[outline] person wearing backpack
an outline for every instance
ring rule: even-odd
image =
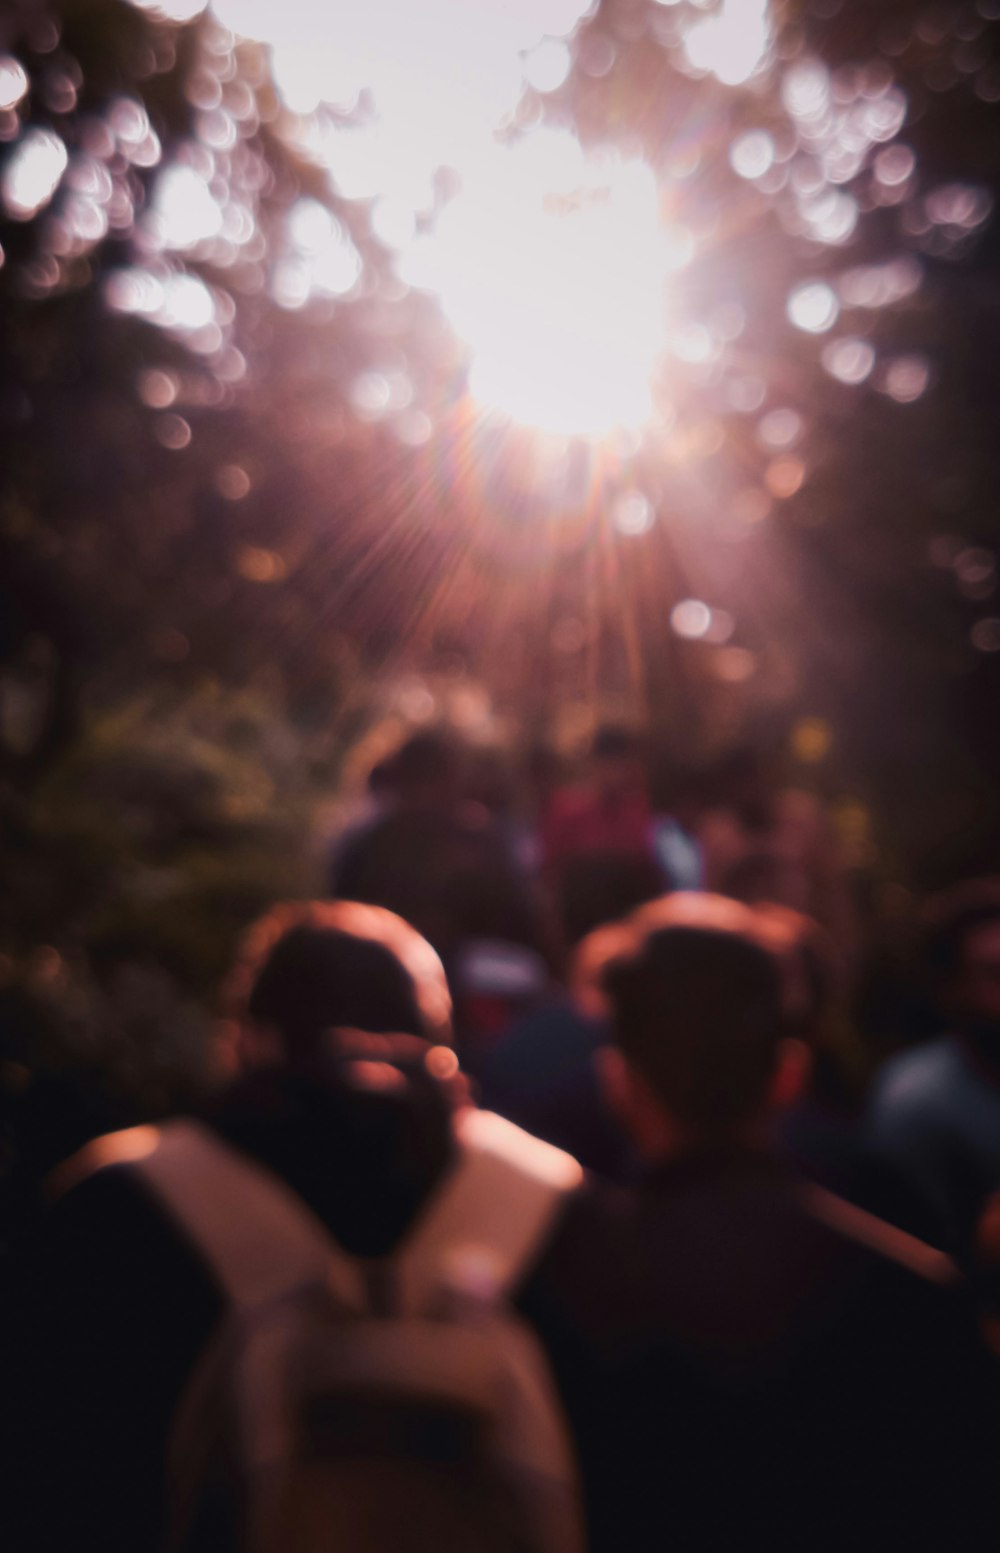
[[[572,1453],[542,1352],[507,1300],[581,1176],[576,1161],[468,1104],[448,1038],[449,1002],[440,961],[419,934],[382,909],[337,902],[280,907],[252,932],[229,989],[236,1079],[203,1116],[96,1139],[50,1178],[51,1207],[21,1281],[17,1353],[7,1403],[12,1490],[5,1507],[22,1521],[11,1546],[27,1552],[94,1546],[106,1553],[278,1553],[421,1553],[453,1547],[484,1553],[578,1553],[582,1542]]]

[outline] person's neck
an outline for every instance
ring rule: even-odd
[[[650,1170],[692,1156],[709,1153],[766,1151],[770,1144],[770,1127],[768,1118],[757,1118],[736,1128],[714,1131],[684,1126],[673,1119],[664,1116],[658,1128],[649,1127],[645,1137],[633,1137],[633,1143],[641,1163]]]

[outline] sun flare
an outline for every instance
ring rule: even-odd
[[[646,163],[607,155],[585,158],[574,138],[558,131],[537,131],[511,150],[496,149],[481,170],[472,191],[443,213],[436,232],[404,259],[403,273],[410,282],[433,290],[470,353],[469,389],[478,402],[540,429],[563,434],[599,435],[618,427],[638,427],[651,416],[653,371],[664,347],[665,285],[674,252],[660,220],[655,179]]]

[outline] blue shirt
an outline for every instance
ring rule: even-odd
[[[1000,1184],[1000,1086],[980,1069],[970,1048],[957,1036],[946,1036],[890,1059],[877,1076],[870,1104],[869,1131],[873,1151],[900,1176],[905,1186],[912,1190],[928,1217],[925,1223],[913,1226],[940,1244],[964,1244],[986,1195]]]

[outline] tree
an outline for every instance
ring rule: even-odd
[[[611,144],[654,169],[670,225],[691,234],[697,259],[671,277],[678,326],[657,389],[657,416],[645,440],[560,446],[478,413],[467,392],[469,353],[431,293],[399,282],[400,263],[369,199],[348,198],[337,172],[380,108],[371,96],[292,111],[276,85],[266,43],[233,37],[205,10],[185,22],[123,0],[68,0],[8,8],[0,244],[3,490],[1,528],[7,704],[43,690],[47,713],[28,739],[7,738],[8,765],[26,781],[71,744],[81,704],[132,692],[151,678],[192,685],[209,673],[240,684],[276,664],[305,716],[335,710],[348,642],[373,661],[464,662],[542,722],[559,702],[602,693],[643,706],[670,732],[706,749],[753,725],[819,714],[840,732],[844,780],[892,810],[896,847],[951,868],[956,786],[977,798],[1000,763],[981,710],[992,693],[1000,630],[991,611],[996,379],[995,227],[987,223],[1000,172],[996,31],[990,6],[834,3],[701,7],[603,0],[571,32],[572,68],[563,86],[526,88],[502,134],[529,147],[538,125],[569,126],[587,148]],[[773,33],[773,63],[755,72],[718,42],[738,14]],[[416,228],[434,232],[463,191],[441,170]],[[679,636],[673,606],[691,598],[706,615]],[[185,219],[168,242],[162,228],[170,207]],[[965,706],[951,749],[941,740]]]

